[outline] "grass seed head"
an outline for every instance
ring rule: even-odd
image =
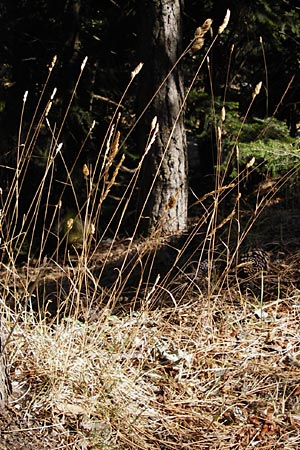
[[[255,162],[255,157],[252,157],[250,161],[246,164],[246,169],[247,169],[253,166]]]
[[[89,169],[86,163],[85,165],[84,163],[82,171],[84,176],[87,177],[89,176],[90,172],[89,173]]]
[[[88,58],[87,56],[86,56],[83,61],[81,65],[81,70],[82,72],[87,62]]]
[[[92,235],[96,234],[95,233],[95,224],[91,223],[89,229],[89,233]]]
[[[51,63],[49,67],[49,71],[50,73],[53,69],[57,61],[57,55],[54,55],[54,56]]]
[[[119,149],[120,131],[117,131],[116,134],[115,138],[112,144],[111,153],[110,157],[113,159],[117,154]]]
[[[226,28],[229,22],[230,16],[230,11],[228,8],[223,22],[219,28],[218,31],[219,36]]]
[[[226,111],[224,105],[221,110],[221,121],[224,122],[226,117]]]
[[[135,76],[137,76],[141,70],[143,66],[143,63],[139,63],[137,67],[131,72],[131,79],[135,78]]]
[[[204,35],[209,31],[211,27],[212,21],[211,19],[207,19],[203,24],[203,25],[197,28],[194,34],[194,38],[192,47],[191,48],[192,51],[195,52],[199,50],[203,47],[204,43]]]
[[[151,128],[150,132],[151,132],[155,129],[157,122],[157,116],[155,116],[152,120],[151,124]]]
[[[69,218],[67,221],[67,229],[68,231],[72,229],[73,228],[74,220],[73,218]]]
[[[254,91],[252,95],[253,100],[260,92],[262,85],[262,81],[260,81],[255,87]]]

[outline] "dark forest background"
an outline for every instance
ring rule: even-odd
[[[9,188],[19,146],[23,142],[30,127],[39,101],[41,110],[56,86],[57,90],[51,114],[54,121],[61,122],[70,99],[84,58],[88,59],[60,137],[64,159],[70,168],[76,162],[74,173],[74,186],[84,164],[93,164],[97,157],[109,123],[130,77],[130,73],[143,58],[139,44],[142,40],[136,1],[106,0],[99,2],[87,0],[51,1],[24,0],[20,1],[0,2],[1,71],[0,88],[0,145],[1,187],[5,193]],[[300,8],[297,1],[272,0],[236,1],[212,1],[186,0],[183,18],[184,36],[183,48],[189,45],[194,36],[195,29],[208,18],[213,19],[212,33],[206,37],[204,47],[199,54],[188,54],[183,60],[185,84],[189,85],[201,59],[223,20],[227,9],[231,10],[230,24],[213,47],[209,56],[209,64],[205,63],[193,85],[186,108],[186,123],[190,161],[189,182],[192,193],[200,196],[214,186],[216,111],[226,104],[226,126],[223,131],[224,164],[247,112],[246,120],[239,138],[242,166],[254,156],[259,163],[252,176],[253,183],[269,177],[280,175],[298,165],[298,126],[300,110],[299,70],[300,52]],[[25,211],[43,175],[50,137],[41,129],[28,165],[29,176],[24,184],[23,206]],[[138,91],[138,83],[133,83],[121,107],[122,114],[119,125],[122,135],[126,136],[135,122]],[[134,166],[140,154],[134,132],[128,136],[121,149],[125,153],[127,170]],[[108,212],[114,209],[127,176],[125,169],[106,206]],[[254,88],[262,80],[262,89],[251,110],[247,111]],[[58,60],[45,92],[41,98],[48,72],[55,54]],[[58,162],[55,167],[55,178],[63,182],[64,168]],[[28,90],[28,96],[20,131],[20,121],[23,97]],[[94,120],[95,124],[93,132],[77,159],[80,150]],[[53,188],[51,203],[55,205],[62,194]],[[226,178],[234,177],[236,169],[228,164]],[[69,208],[73,200],[66,189],[65,202]],[[77,193],[80,201],[80,189],[85,196],[85,186],[79,183]],[[277,150],[287,150],[283,159]]]

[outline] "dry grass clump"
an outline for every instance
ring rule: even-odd
[[[298,325],[299,321],[300,297],[297,291],[289,298],[263,304],[248,295],[239,299],[235,291],[209,299],[191,292],[188,301],[180,307],[162,308],[151,311],[142,310],[120,317],[102,314],[102,320],[84,323],[70,317],[51,327],[28,316],[21,323],[17,323],[9,343],[9,351],[14,393],[12,405],[22,411],[29,428],[33,426],[49,431],[67,447],[65,440],[71,448],[143,449],[162,448],[170,449],[193,448],[297,448],[299,441],[298,431],[300,406],[298,382],[300,362]],[[1,434],[5,437],[10,433],[9,428]]]

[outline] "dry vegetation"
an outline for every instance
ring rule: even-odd
[[[283,200],[271,203],[281,195],[282,184],[289,183],[289,176],[271,190],[257,197],[250,216],[245,214],[243,200],[239,194],[239,185],[251,169],[250,165],[227,187],[218,168],[216,190],[205,198],[194,200],[199,212],[185,236],[162,238],[158,227],[148,239],[138,240],[136,234],[138,224],[130,238],[119,241],[119,228],[112,239],[108,239],[108,227],[99,235],[97,228],[103,202],[107,201],[124,160],[118,155],[121,144],[117,108],[95,168],[84,166],[82,176],[87,188],[86,202],[77,215],[66,220],[65,236],[57,235],[57,251],[46,260],[42,257],[47,234],[56,232],[60,216],[59,203],[52,220],[52,229],[44,229],[39,256],[21,266],[17,264],[18,250],[24,240],[28,240],[30,252],[35,232],[35,218],[45,210],[40,201],[44,184],[53,178],[52,165],[61,156],[60,136],[62,128],[51,123],[52,96],[43,112],[38,111],[24,140],[19,142],[18,166],[8,195],[3,199],[1,222],[2,255],[0,288],[1,334],[5,347],[8,369],[12,383],[12,393],[0,413],[0,449],[179,449],[299,449],[300,401],[299,377],[300,363],[299,344],[300,296],[298,286],[300,263],[298,240],[299,209],[286,210]],[[28,213],[32,220],[25,220],[19,230],[18,204],[22,199],[22,181],[26,175],[26,162],[33,151],[38,134],[46,127],[51,137],[45,174]],[[251,280],[241,279],[236,269],[240,248],[246,240],[264,242],[272,257],[268,273],[258,271]],[[121,217],[126,216],[127,200],[134,190],[142,160],[135,170],[120,203]],[[79,223],[80,245],[70,237],[75,223]],[[150,131],[148,151],[158,130],[155,120]],[[229,208],[222,207],[230,194],[235,199]],[[71,247],[76,249],[71,257],[69,252]]]

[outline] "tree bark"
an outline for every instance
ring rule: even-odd
[[[144,162],[140,184],[140,196],[139,209],[142,213],[144,220],[143,224],[150,230],[156,227],[161,227],[162,231],[169,233],[180,231],[186,228],[187,222],[187,201],[188,195],[186,138],[182,105],[184,93],[182,72],[180,66],[175,64],[181,53],[182,32],[181,21],[183,0],[139,0],[140,47],[140,57],[144,64],[141,74],[138,102],[141,113],[150,101],[151,102],[141,120],[139,131],[139,146],[142,153],[145,149],[151,122],[153,117],[157,116],[159,127],[159,132]],[[156,94],[156,92],[166,76],[167,78]]]

